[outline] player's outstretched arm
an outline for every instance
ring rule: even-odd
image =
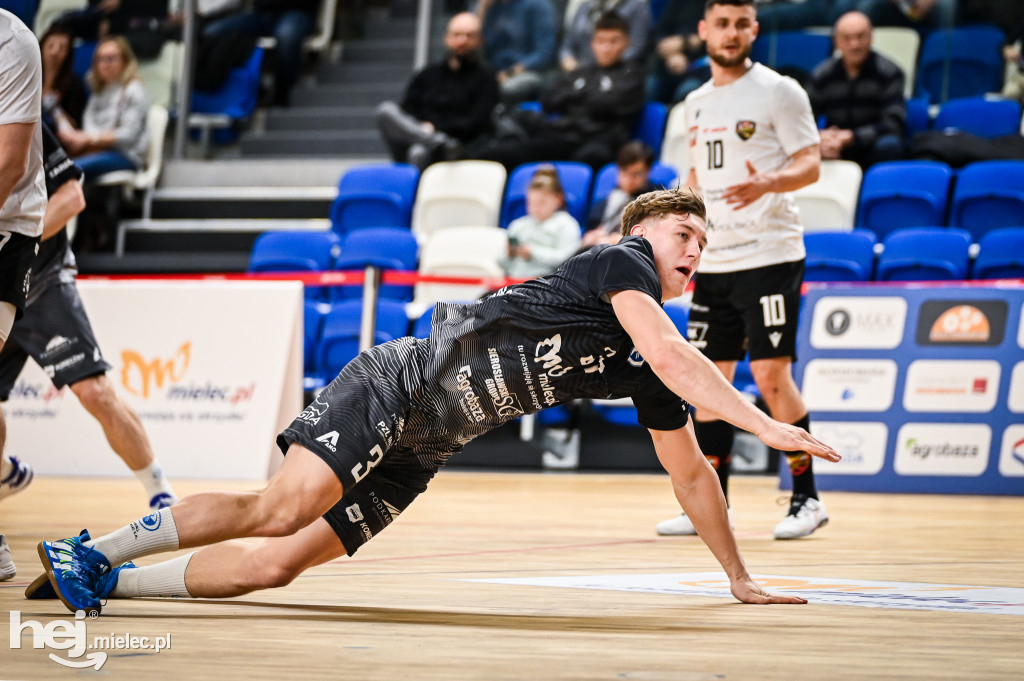
[[[821,442],[802,429],[775,421],[743,397],[722,375],[714,365],[684,339],[661,307],[648,295],[638,291],[625,290],[611,294],[611,302],[617,318],[632,339],[638,351],[668,388],[694,406],[714,414],[738,427],[755,434],[767,444],[783,451],[804,451],[829,461],[838,461],[840,457],[833,448]]]
[[[748,573],[729,523],[725,498],[716,474],[701,452],[692,431],[692,425],[672,431],[650,431],[659,459],[670,476],[676,498],[709,549],[722,566],[729,579],[732,593],[740,602],[758,604],[783,603],[807,603],[801,598],[769,594],[762,589]]]

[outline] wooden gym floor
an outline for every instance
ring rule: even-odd
[[[1024,616],[817,604],[813,589],[802,591],[812,602],[803,606],[751,606],[708,596],[459,581],[473,579],[670,574],[718,571],[718,565],[697,537],[655,537],[653,524],[677,512],[666,475],[442,472],[429,490],[390,528],[357,554],[309,571],[288,587],[225,601],[143,600],[110,602],[99,620],[88,622],[88,635],[171,636],[171,648],[164,651],[112,650],[100,671],[67,669],[46,657],[51,650],[31,649],[31,631],[22,632],[20,650],[10,648],[7,622],[0,622],[0,678],[7,679],[270,679],[297,678],[372,679],[376,681],[546,679],[706,680],[821,679],[1018,680],[1024,678]],[[1024,498],[886,495],[826,493],[832,523],[811,537],[791,542],[773,541],[770,530],[785,511],[772,478],[735,478],[730,484],[740,546],[752,573],[840,581],[866,580],[1024,588]],[[7,534],[19,572],[12,582],[0,583],[0,617],[19,610],[21,622],[73,619],[58,601],[24,601],[23,587],[41,571],[34,546],[40,539],[70,536],[85,526],[99,535],[143,515],[143,493],[135,480],[38,477],[29,490],[0,504],[0,532]],[[214,488],[249,489],[252,483],[176,481],[179,494]]]

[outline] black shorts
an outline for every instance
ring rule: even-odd
[[[7,399],[28,357],[32,357],[43,369],[57,389],[73,384],[86,378],[105,373],[112,368],[102,357],[96,340],[75,285],[71,283],[54,283],[46,288],[25,311],[23,316],[14,326],[7,342],[0,353],[0,402]]]
[[[350,555],[391,523],[420,494],[447,459],[462,448],[440,425],[441,421],[421,398],[428,341],[411,338],[401,338],[370,349],[353,360],[277,438],[278,445],[285,454],[292,443],[298,443],[321,457],[337,475],[345,491],[341,500],[324,515]]]
[[[39,236],[30,237],[16,232],[0,231],[0,301],[11,303],[16,307],[16,319],[20,319],[24,311],[28,292],[31,267],[38,251],[39,243]]]
[[[729,273],[699,273],[696,280],[688,327],[688,340],[712,361],[741,361],[748,352],[751,360],[784,357],[796,358],[796,338],[801,291],[804,274],[804,260]]]

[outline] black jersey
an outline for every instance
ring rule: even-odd
[[[645,362],[616,317],[607,295],[616,291],[635,290],[648,294],[660,304],[662,292],[649,242],[641,237],[626,237],[617,244],[598,246],[573,258],[549,276],[504,288],[472,304],[439,304],[434,312],[430,355],[424,371],[428,386],[436,386],[437,413],[442,415],[450,432],[464,441],[519,416],[579,398],[612,399],[632,396],[642,426],[659,430],[675,430],[687,424],[687,404],[668,389]]]

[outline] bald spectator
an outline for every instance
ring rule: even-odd
[[[825,128],[821,132],[821,151],[823,159],[844,159],[854,161],[866,168],[874,163],[902,158],[906,111],[903,97],[904,75],[897,65],[872,50],[872,24],[867,16],[859,12],[848,12],[838,19],[834,28],[834,42],[840,54],[825,61],[814,70],[808,90],[814,114],[825,119]]]
[[[477,15],[465,12],[454,15],[449,22],[444,40],[447,52],[443,61],[427,66],[414,76],[407,88],[401,105],[391,101],[383,102],[377,109],[378,126],[395,161],[411,163],[422,169],[433,162],[453,159],[459,155],[462,144],[491,131],[491,114],[499,99],[498,84],[493,73],[480,63],[481,25]]]

